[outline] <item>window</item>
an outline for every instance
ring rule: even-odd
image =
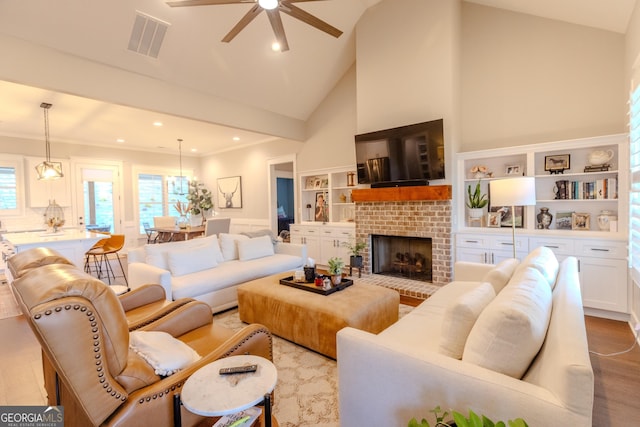
[[[175,206],[177,201],[187,203],[188,185],[188,177],[184,176],[181,177],[168,174],[139,172],[137,176],[138,224],[140,234],[144,234],[144,224],[146,223],[153,227],[154,217],[161,216],[179,216]]]
[[[23,203],[22,194],[25,192],[21,190],[23,185],[22,177],[23,173],[21,167],[22,159],[3,158],[0,162],[0,215],[9,216],[22,215],[23,209]]]
[[[631,182],[630,187],[630,254],[633,279],[640,283],[640,63],[635,69],[632,81],[632,89],[629,102],[630,108],[629,112],[630,166]]]

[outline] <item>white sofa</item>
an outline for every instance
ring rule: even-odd
[[[456,263],[454,271],[455,281],[444,286],[398,322],[377,335],[350,328],[341,329],[337,337],[337,355],[339,378],[340,421],[342,426],[406,426],[411,418],[425,418],[433,424],[433,415],[429,411],[437,406],[466,414],[470,409],[495,421],[522,418],[531,426],[591,426],[594,386],[594,378],[589,356],[576,259],[570,256],[560,264],[548,248],[537,248],[519,264],[513,258],[495,266],[469,263]]]
[[[251,238],[241,234],[220,233],[212,236],[185,241],[157,244],[149,244],[128,251],[128,281],[131,288],[136,288],[144,284],[153,283],[162,285],[168,298],[175,299],[189,297],[206,302],[211,306],[213,313],[237,306],[237,286],[247,281],[282,272],[294,270],[303,266],[307,259],[306,246],[276,241],[268,235]]]

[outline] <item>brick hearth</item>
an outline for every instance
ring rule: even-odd
[[[397,236],[428,237],[432,239],[432,257],[433,283],[429,283],[403,279],[391,280],[383,276],[377,277],[375,281],[391,281],[390,286],[399,290],[400,294],[415,297],[426,297],[433,292],[434,286],[438,287],[448,283],[451,279],[452,266],[451,259],[451,201],[449,192],[445,196],[439,195],[434,196],[437,200],[415,200],[416,196],[410,196],[411,200],[397,200],[391,201],[377,200],[369,201],[372,197],[361,195],[357,197],[354,193],[355,209],[356,239],[369,242],[370,234]],[[371,269],[369,244],[363,253],[364,266],[362,271],[371,276]],[[426,199],[429,195],[419,197]],[[430,187],[433,191],[437,187]]]

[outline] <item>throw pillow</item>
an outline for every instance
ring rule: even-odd
[[[559,268],[559,263],[555,255],[552,250],[544,246],[540,246],[528,254],[526,258],[522,261],[518,270],[528,267],[532,267],[538,270],[542,275],[553,291],[554,289]]]
[[[478,318],[469,335],[463,353],[462,360],[518,379],[522,377],[539,351],[544,341],[551,314],[552,300],[551,289],[540,272],[530,268],[531,274],[520,282],[511,281],[482,312]]]
[[[439,346],[439,352],[446,355],[457,359],[461,359],[466,341],[469,334],[478,317],[484,308],[495,298],[496,294],[491,283],[483,283],[474,289],[461,295],[452,302],[446,309],[444,313],[441,329],[441,338]]]
[[[273,244],[269,236],[264,236],[246,240],[241,240],[237,242],[238,254],[239,261],[245,261],[264,257],[274,255],[274,251]]]
[[[246,235],[238,234],[220,233],[219,236],[220,245],[224,260],[226,261],[238,259],[238,255],[237,242],[241,240],[247,240],[250,238]]]
[[[240,233],[249,237],[252,238],[264,236],[269,236],[274,244],[278,242],[277,238],[270,229],[263,229],[261,230],[260,230],[244,232]]]
[[[158,331],[134,331],[130,333],[130,348],[137,353],[154,368],[156,375],[168,376],[200,360],[201,356],[193,349],[183,342],[173,337],[169,333]]]
[[[511,258],[503,261],[498,264],[488,272],[485,275],[482,279],[482,282],[487,282],[492,285],[496,294],[498,294],[510,280],[515,270],[519,263],[518,259]]]
[[[179,276],[204,270],[215,268],[218,264],[209,246],[197,247],[189,248],[177,251],[168,252],[168,263],[172,276]]]

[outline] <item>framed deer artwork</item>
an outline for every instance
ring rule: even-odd
[[[235,176],[233,177],[220,178],[217,180],[218,198],[218,207],[222,209],[233,208],[242,208],[242,193],[241,176]]]

